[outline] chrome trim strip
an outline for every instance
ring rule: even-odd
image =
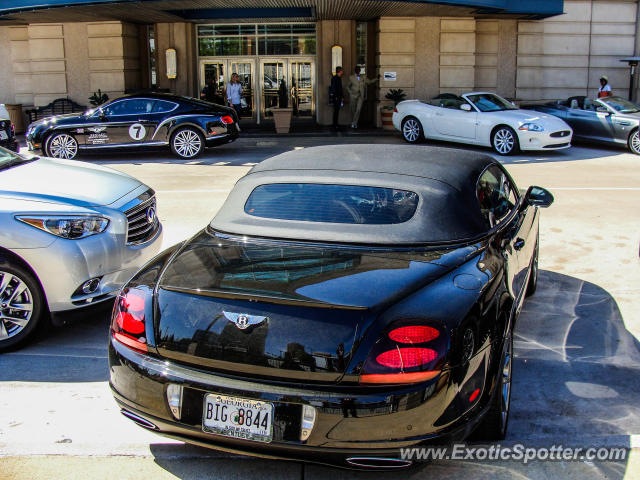
[[[117,144],[107,144],[103,145],[99,144],[95,145],[79,145],[79,149],[86,149],[109,148],[121,148],[128,147],[151,146],[165,146],[170,143],[163,141],[156,141],[154,142],[135,143]]]
[[[156,137],[155,136],[160,128],[168,122],[178,119],[182,118],[198,116],[196,117],[219,117],[219,115],[207,114],[199,114],[193,113],[191,114],[186,114],[174,116],[166,119],[161,122],[156,128],[153,135],[152,134],[152,139]]]

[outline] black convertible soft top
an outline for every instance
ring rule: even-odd
[[[211,222],[211,227],[217,231],[231,234],[283,239],[360,244],[409,245],[457,242],[476,238],[489,230],[476,197],[476,184],[481,173],[490,165],[498,163],[488,155],[465,151],[424,146],[396,145],[335,145],[309,148],[287,152],[268,159],[257,165],[245,176],[239,180],[220,210]],[[245,213],[245,203],[255,188],[261,185],[283,183],[310,183],[383,187],[416,192],[419,198],[417,210],[411,219],[403,223],[380,225],[308,222],[257,217]]]

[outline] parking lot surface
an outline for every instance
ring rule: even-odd
[[[632,449],[625,461],[533,462],[527,465],[505,461],[440,461],[406,472],[394,474],[394,478],[640,478],[640,408],[637,398],[640,387],[640,252],[640,158],[623,151],[580,145],[569,150],[501,158],[521,189],[534,184],[548,188],[555,196],[555,205],[541,213],[540,279],[537,293],[526,301],[516,329],[514,377],[509,434],[503,445],[549,446],[621,446]],[[121,416],[109,392],[106,353],[109,323],[109,305],[69,316],[70,325],[49,331],[24,349],[0,356],[0,478],[255,478],[370,478],[381,474],[356,473],[315,466],[240,457],[189,446],[146,432]],[[165,229],[164,246],[169,246],[201,230],[219,209],[236,180],[263,159],[291,149],[339,143],[403,143],[399,137],[249,138],[209,151],[194,161],[177,161],[164,151],[139,154],[88,155],[81,160],[103,165],[134,175],[157,191],[158,213]]]

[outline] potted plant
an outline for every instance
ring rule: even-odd
[[[108,95],[106,93],[102,93],[100,89],[98,89],[98,91],[93,93],[89,98],[90,104],[96,107],[101,105],[108,101],[109,99]]]
[[[271,110],[273,115],[276,131],[278,133],[289,133],[293,108],[288,106],[289,95],[286,83],[284,79],[281,79],[278,91],[278,107],[272,107]]]
[[[394,127],[392,121],[393,110],[397,104],[405,99],[406,95],[402,89],[390,89],[385,96],[386,99],[393,101],[394,105],[393,107],[386,105],[381,107],[381,113],[382,123],[383,129],[388,130],[394,130]]]

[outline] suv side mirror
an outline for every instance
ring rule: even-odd
[[[469,104],[465,103],[464,103],[460,105],[460,109],[467,112],[471,112],[472,110],[471,106]]]
[[[554,202],[554,198],[552,194],[547,190],[541,187],[535,186],[530,186],[525,195],[525,203],[532,206],[536,206],[542,208],[547,208]]]

